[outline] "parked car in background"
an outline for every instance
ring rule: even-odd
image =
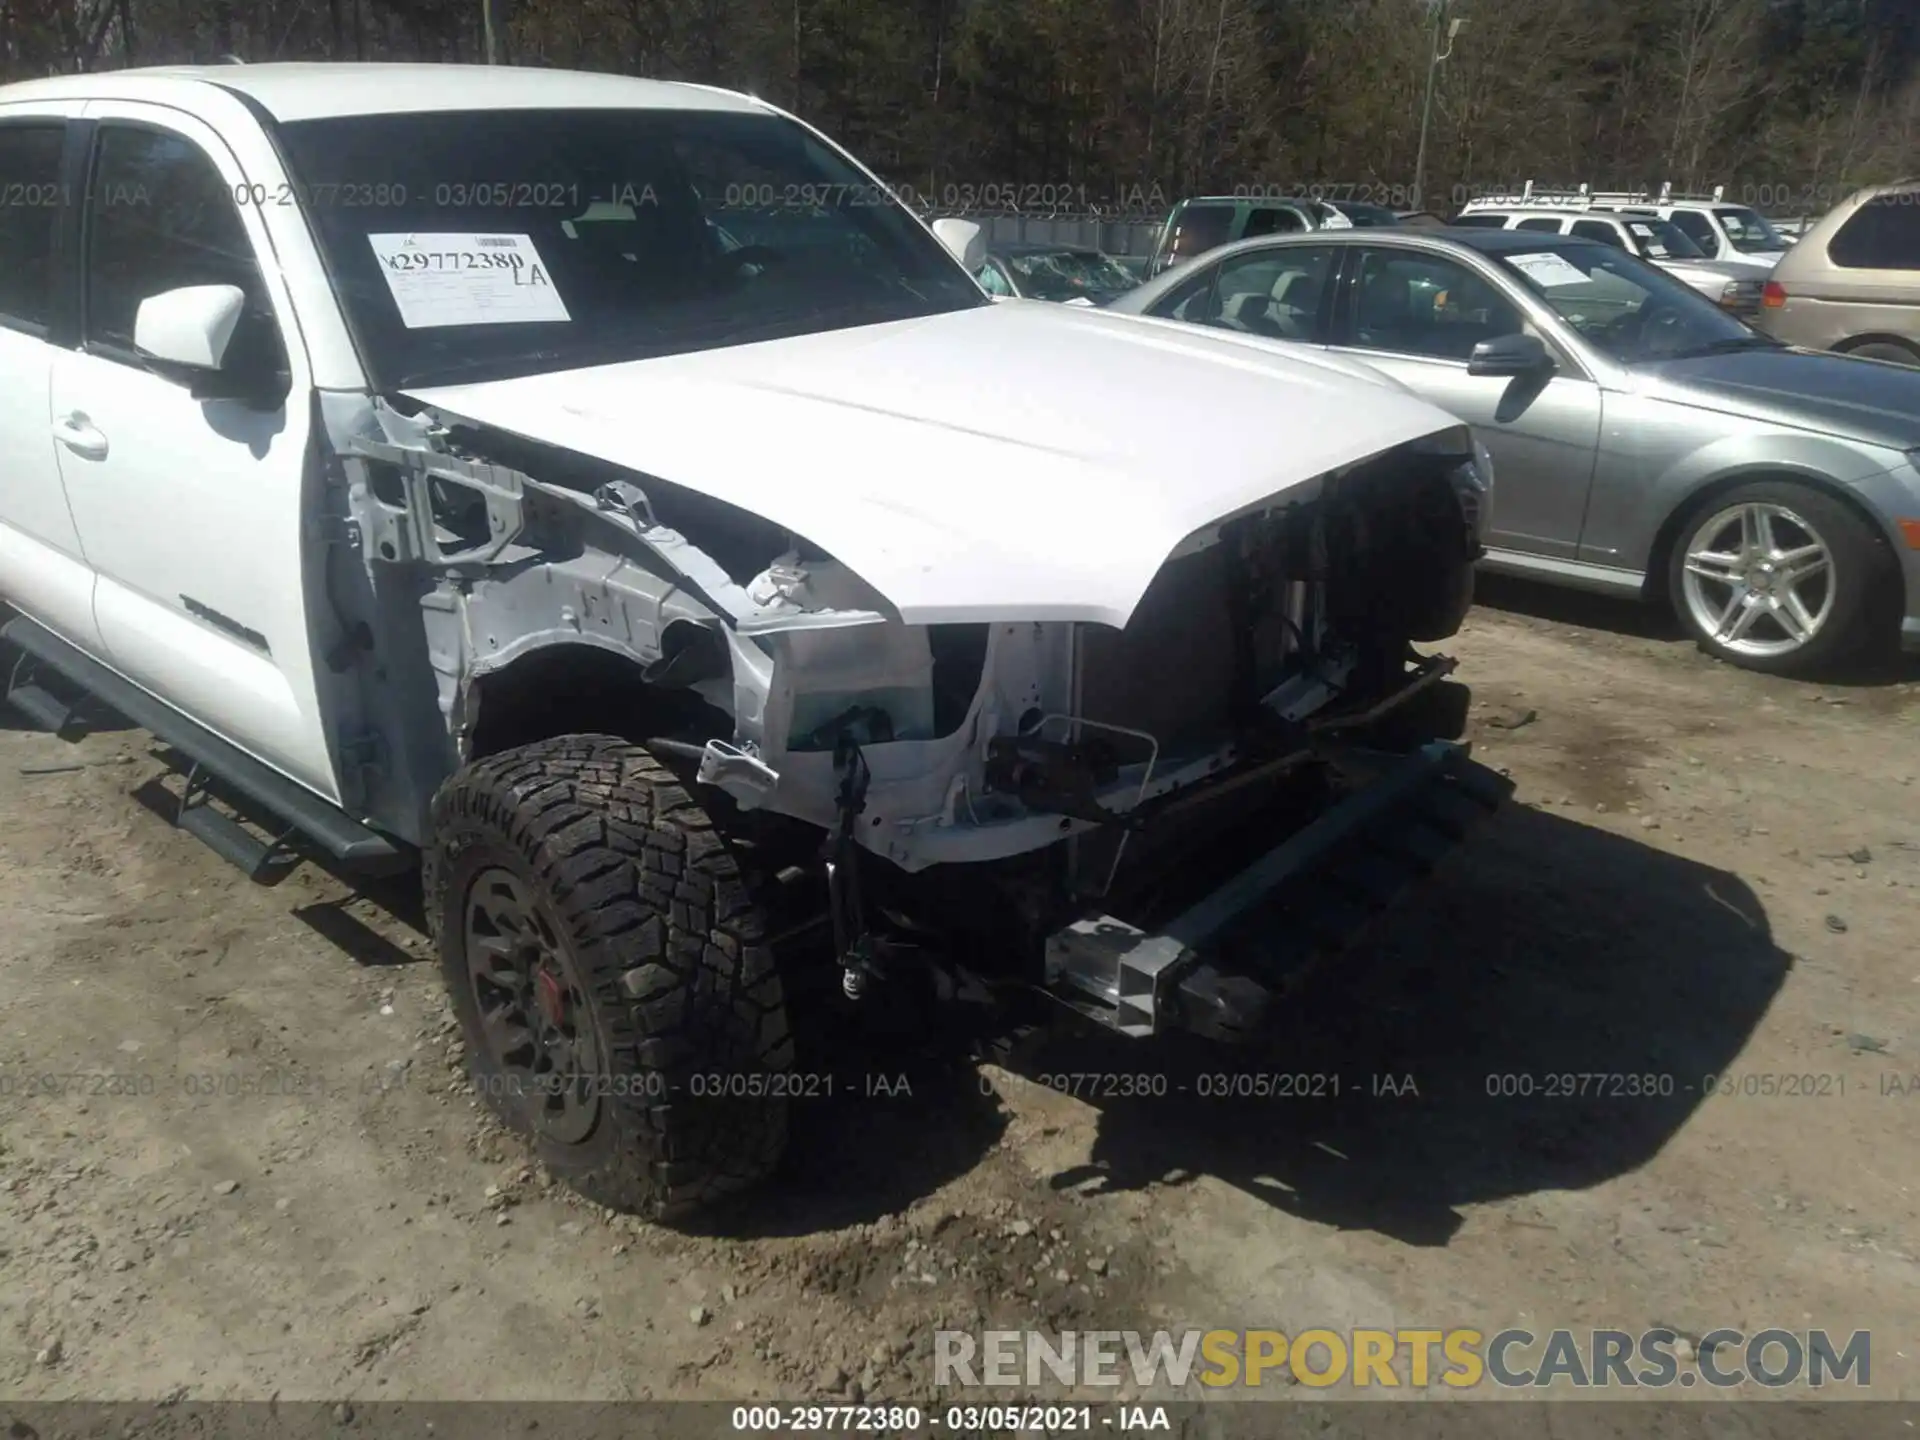
[[[1672,277],[1616,247],[1577,237],[1513,229],[1461,228],[1327,233],[1242,242],[1176,268],[1117,301],[1112,310],[1313,345],[1359,358],[1474,425],[1496,462],[1485,566],[1556,583],[1669,603],[1707,652],[1750,669],[1811,672],[1896,632],[1905,648],[1920,652],[1920,372],[1784,347]]]
[[[1703,194],[1674,194],[1670,183],[1659,191],[1603,192],[1584,186],[1572,191],[1539,190],[1530,182],[1517,194],[1480,196],[1462,210],[1463,215],[1489,209],[1522,208],[1581,211],[1610,210],[1670,221],[1698,247],[1704,257],[1734,265],[1746,274],[1763,277],[1793,243],[1751,206],[1726,201],[1724,185]]]
[[[1668,220],[1689,237],[1708,258],[1730,264],[1763,278],[1793,246],[1794,242],[1752,207],[1697,198],[1666,203],[1621,206],[1628,211]]]
[[[1190,197],[1176,203],[1163,226],[1147,270],[1150,276],[1159,274],[1171,266],[1215,248],[1249,238],[1317,230],[1353,228],[1353,221],[1329,203],[1309,198],[1213,197]]]
[[[1469,206],[1455,223],[1470,227],[1515,229],[1575,236],[1616,246],[1672,274],[1725,308],[1750,316],[1761,307],[1762,282],[1745,268],[1710,259],[1676,226],[1655,216],[1594,209],[1574,211],[1558,208],[1484,208]]]
[[[1908,365],[1920,365],[1920,180],[1862,190],[1820,219],[1780,262],[1764,285],[1763,306],[1756,323],[1770,335],[1794,344]]]
[[[1103,305],[1138,285],[1139,279],[1099,249],[1081,247],[1035,244],[990,247],[986,260],[974,274],[988,294],[1059,302]]]

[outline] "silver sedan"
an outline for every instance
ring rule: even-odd
[[[1905,650],[1920,651],[1920,370],[1780,346],[1676,280],[1613,247],[1526,231],[1449,229],[1330,232],[1244,242],[1201,255],[1113,302],[1110,311],[1241,331],[1257,344],[1281,340],[1348,353],[1474,425],[1495,461],[1486,568],[1672,605],[1705,651],[1750,669],[1806,673],[1897,633]]]

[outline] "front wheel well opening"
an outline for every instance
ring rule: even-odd
[[[1865,333],[1851,336],[1833,347],[1836,353],[1851,354],[1861,349],[1872,346],[1892,347],[1920,359],[1920,349],[1911,338],[1893,333]]]
[[[1827,479],[1789,471],[1758,471],[1722,477],[1692,494],[1664,520],[1650,549],[1642,595],[1650,603],[1671,607],[1674,602],[1669,583],[1673,552],[1690,523],[1716,501],[1738,489],[1761,483],[1796,485],[1835,500],[1856,515],[1883,550],[1890,552],[1890,540],[1871,512],[1843,486]]]
[[[541,648],[475,680],[476,715],[467,750],[471,761],[563,734],[609,734],[637,744],[659,736],[696,741],[732,734],[732,717],[691,690],[661,687],[648,681],[639,662],[592,645],[559,644]]]

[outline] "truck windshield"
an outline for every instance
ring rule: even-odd
[[[1761,215],[1748,207],[1721,207],[1715,211],[1729,239],[1735,248],[1746,253],[1762,253],[1788,249],[1786,239]]]
[[[500,378],[924,316],[991,303],[938,241],[883,189],[803,128],[782,116],[702,110],[636,109],[442,112],[329,118],[285,124],[280,130],[289,165],[376,386],[389,388]]]

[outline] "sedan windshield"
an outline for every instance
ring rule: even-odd
[[[1724,207],[1714,210],[1734,248],[1746,253],[1754,253],[1786,250],[1789,242],[1763,217],[1748,207]]]
[[[661,355],[933,314],[990,303],[937,240],[875,183],[796,123],[770,114],[637,109],[395,114],[302,121],[282,127],[290,164],[363,353],[382,388],[495,378]]]
[[[1617,362],[1628,364],[1709,354],[1724,350],[1778,345],[1678,280],[1617,249],[1592,243],[1490,256],[1556,312],[1571,327],[1597,349]]]
[[[1068,300],[1084,295],[1089,297],[1117,293],[1131,289],[1136,283],[1132,276],[1106,255],[1097,251],[1059,250],[1043,252],[1023,252],[1006,255],[1004,263],[1012,270],[1023,293],[1031,297],[1048,300]]]

